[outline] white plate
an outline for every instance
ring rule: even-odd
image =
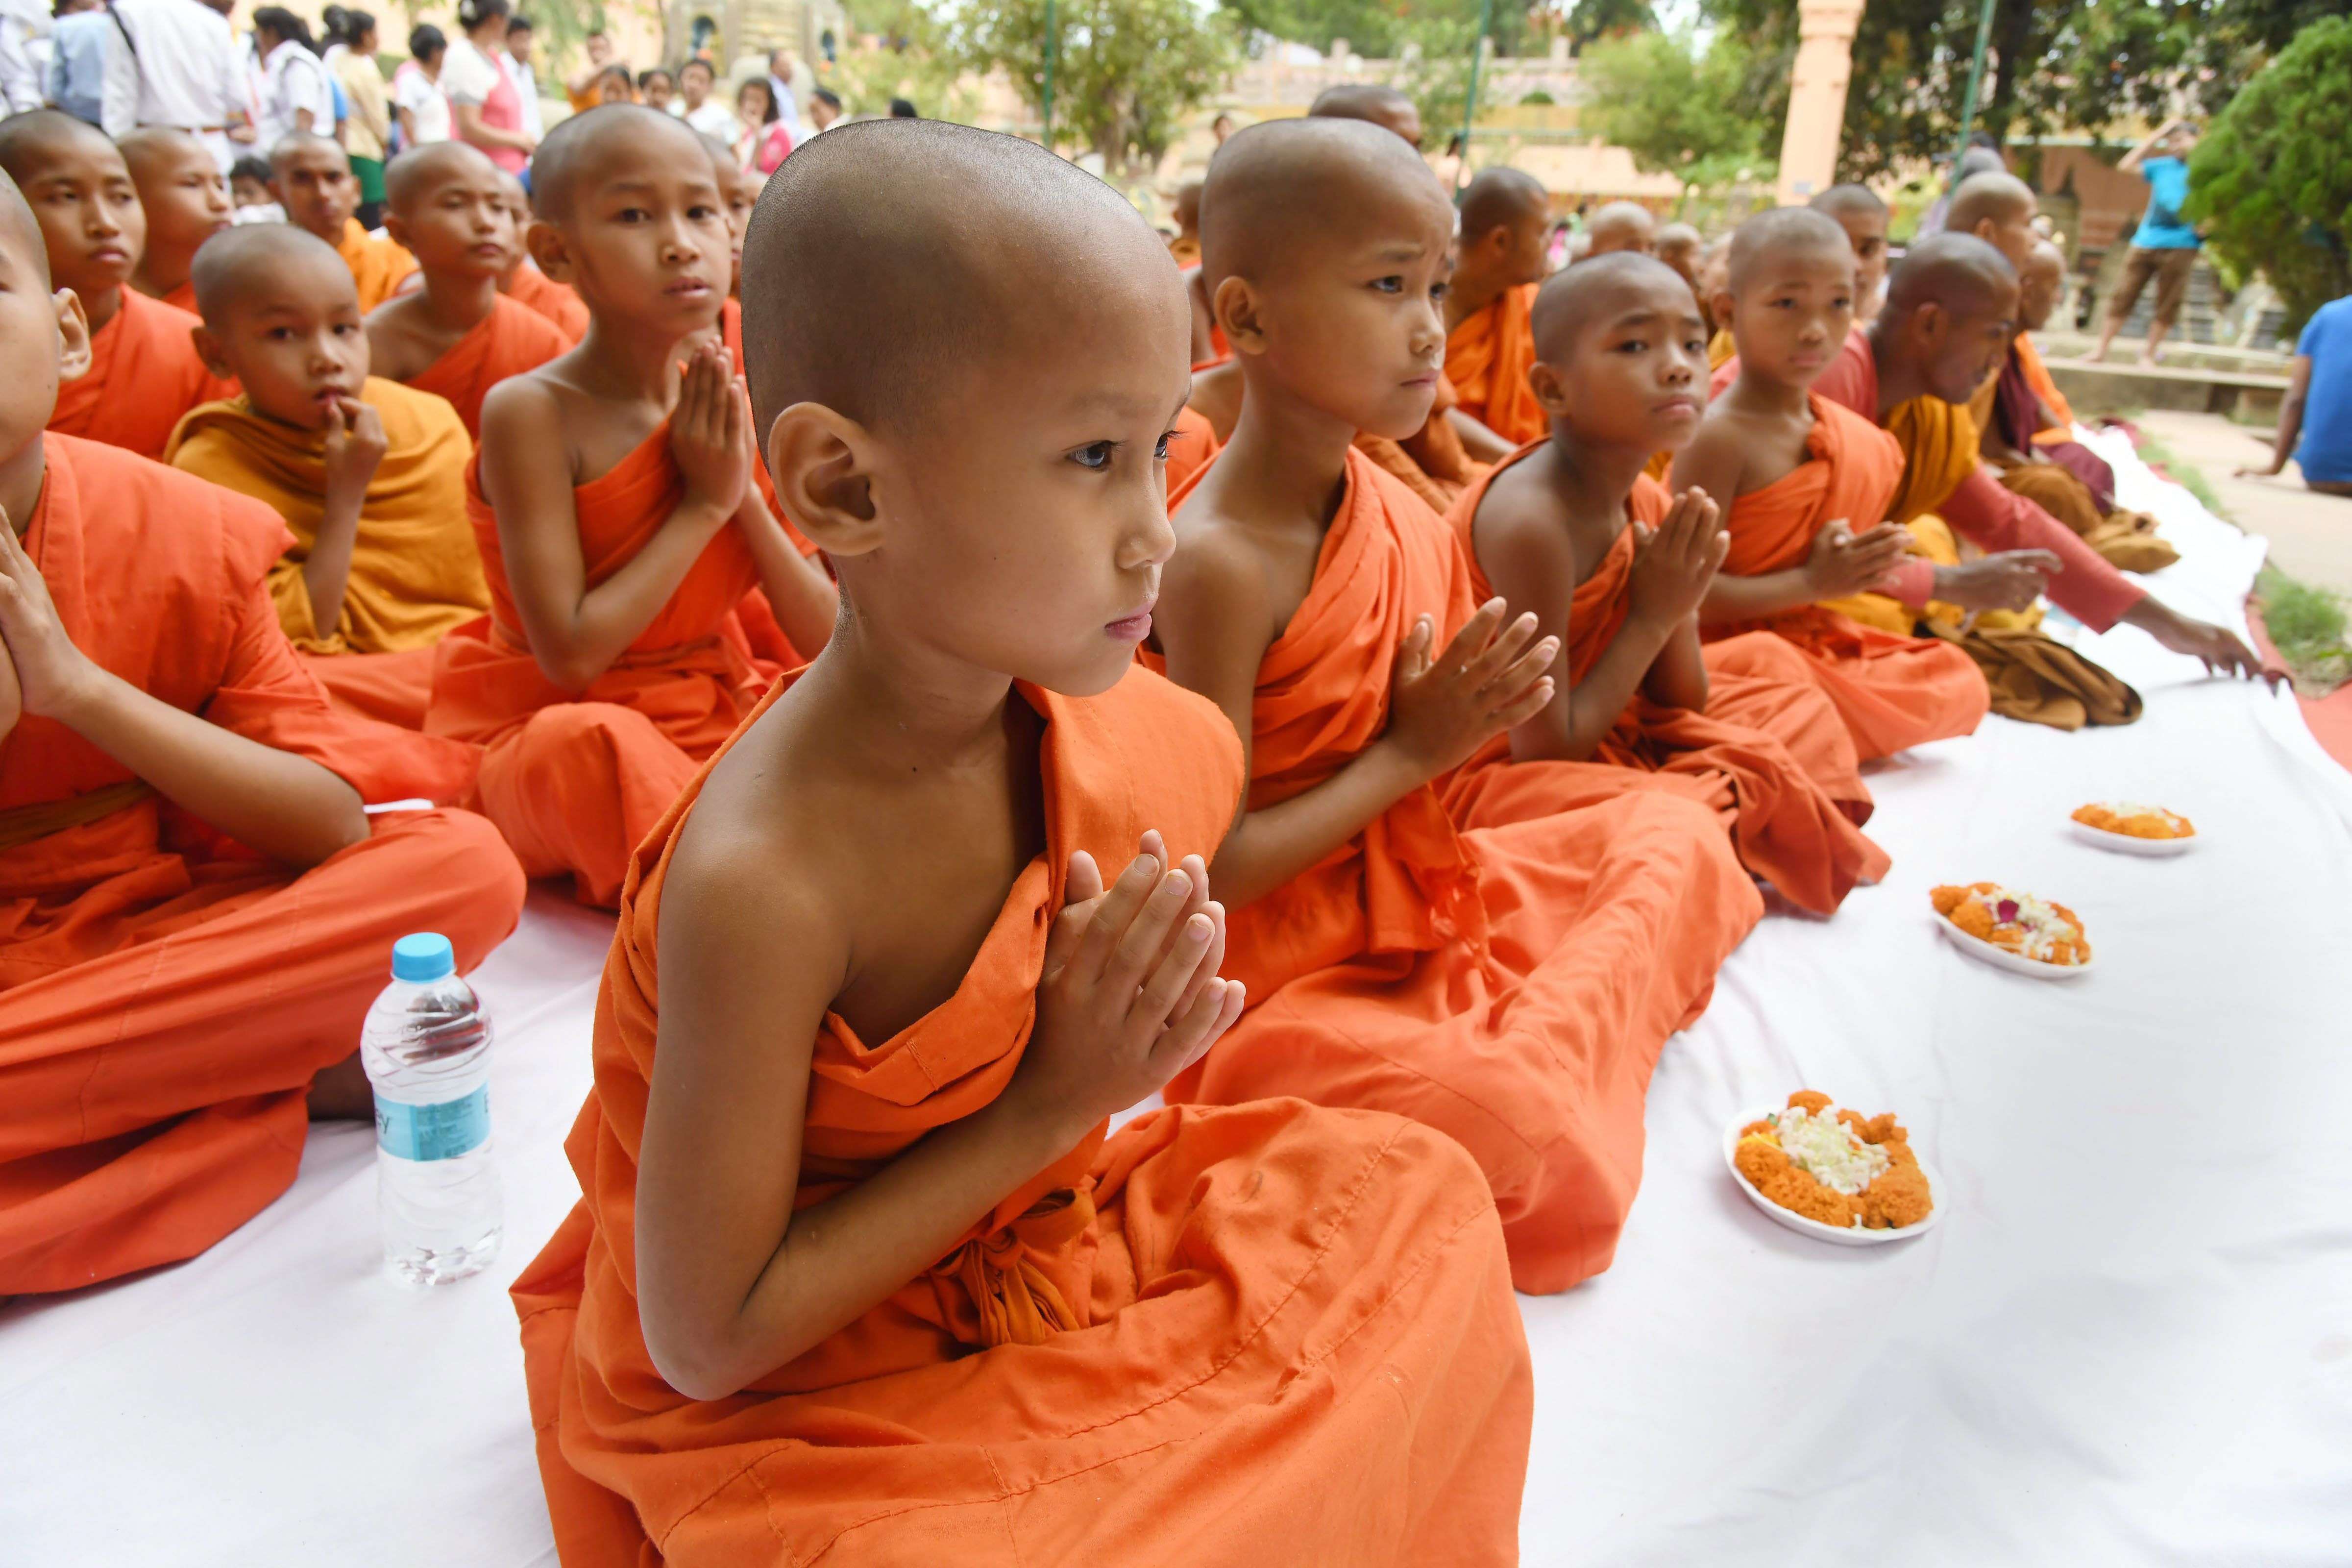
[[[1946,916],[1931,912],[1931,917],[1942,933],[1964,952],[1995,967],[2040,980],[2063,980],[2076,977],[2090,972],[2096,964],[2096,948],[2093,949],[2093,956],[2078,965],[2060,965],[2025,957],[1966,932]]]
[[[1737,1185],[1765,1215],[1789,1228],[1831,1244],[1850,1247],[1869,1247],[1911,1238],[1933,1228],[1942,1216],[1947,1197],[1939,1175],[1923,1157],[1917,1161],[1929,1187],[1933,1205],[1926,1218],[1909,1226],[1889,1229],[1838,1228],[1801,1215],[1767,1199],[1738,1169],[1735,1157],[1742,1129],[1761,1119],[1788,1109],[1783,1105],[1750,1110],[1735,1118],[1726,1130],[1723,1151],[1726,1165]]]
[[[2077,839],[2111,852],[2150,858],[2170,858],[2189,852],[2198,843],[2197,835],[2169,839],[2148,839],[2114,832],[2070,818],[2069,825]]]

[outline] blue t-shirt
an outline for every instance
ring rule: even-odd
[[[2297,343],[2296,355],[2309,357],[2313,363],[2296,459],[2307,481],[2352,482],[2352,295],[2325,304],[2306,325]]]
[[[2139,248],[2195,248],[2200,244],[2196,230],[2184,221],[2180,213],[2189,195],[2189,166],[2179,158],[2166,156],[2145,159],[2139,171],[2151,187],[2150,202],[2131,243]]]

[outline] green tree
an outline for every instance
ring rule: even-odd
[[[1579,55],[1598,40],[1612,35],[1657,27],[1657,21],[1652,6],[1644,0],[1576,0],[1568,6],[1562,29],[1570,41],[1571,52]]]
[[[1744,51],[1733,35],[1720,32],[1703,53],[1687,36],[1645,31],[1601,40],[1584,51],[1580,75],[1587,95],[1580,122],[1612,143],[1626,147],[1642,171],[1672,174],[1684,184],[1685,195],[1729,183],[1741,168],[1760,163],[1759,123],[1738,96],[1748,68]]]
[[[2187,216],[2202,224],[2208,244],[2242,275],[2259,267],[2280,292],[2294,331],[2321,304],[2352,292],[2352,20],[2331,18],[2308,26],[2228,104],[2192,156]]]
[[[1371,58],[1398,58],[1408,43],[1426,44],[1431,32],[1475,39],[1480,16],[1480,0],[1220,0],[1221,8],[1244,30],[1327,51],[1334,40],[1345,40],[1355,53]],[[1489,31],[1498,55],[1516,55],[1528,37],[1533,13],[1524,0],[1493,0]]]

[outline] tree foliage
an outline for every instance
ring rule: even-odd
[[[2187,216],[2202,224],[2208,244],[2242,274],[2260,267],[2284,300],[2292,331],[2323,303],[2352,292],[2352,21],[2337,17],[2309,26],[2229,103],[2192,156]]]
[[[1601,40],[1583,52],[1580,77],[1587,95],[1581,122],[1612,143],[1626,147],[1642,171],[1672,174],[1689,191],[1727,184],[1743,166],[1760,163],[1760,122],[1740,101],[1739,89],[1748,69],[1745,53],[1734,35],[1720,32],[1704,52],[1686,36],[1644,31]]]

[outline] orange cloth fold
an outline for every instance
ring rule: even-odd
[[[633,1206],[658,1029],[660,903],[673,851],[702,781],[694,778],[633,857],[597,1010],[594,1086],[566,1144],[583,1199],[513,1287],[542,1476],[565,1568],[696,1568],[757,1562],[927,1563],[970,1559],[1171,1564],[1252,1561],[1280,1531],[1287,1563],[1344,1567],[1511,1558],[1529,1421],[1529,1372],[1491,1199],[1459,1148],[1398,1120],[1280,1101],[1220,1110],[1169,1108],[1086,1140],[999,1203],[930,1268],[803,1355],[728,1398],[695,1403],[669,1389],[651,1363],[639,1324]],[[1020,1067],[1063,868],[1076,848],[1122,866],[1144,828],[1160,829],[1172,854],[1213,853],[1229,821],[1241,771],[1234,735],[1207,704],[1139,669],[1100,697],[1074,700],[1019,689],[1042,717],[1046,851],[1020,873],[954,996],[889,1040],[866,1041],[829,1014],[815,1040],[796,1207],[862,1182],[929,1132],[993,1102]],[[1294,1529],[1302,1507],[1320,1521],[1308,1535]]]
[[[1744,864],[1797,906],[1822,915],[1833,911],[1855,884],[1881,879],[1890,864],[1885,854],[1859,830],[1873,808],[1853,739],[1812,676],[1805,656],[1769,633],[1723,645],[1744,661],[1740,674],[1712,675],[1706,712],[1662,707],[1638,692],[1593,755],[1596,762],[1696,783],[1729,816],[1732,839]],[[1570,680],[1581,681],[1598,661],[1630,612],[1634,534],[1628,525],[1572,596],[1567,628]],[[1468,490],[1448,517],[1472,561],[1475,593],[1481,601],[1493,595],[1491,584],[1475,562],[1475,520],[1489,479]],[[1630,521],[1662,522],[1670,502],[1662,486],[1640,477],[1629,502]],[[1538,448],[1529,446],[1497,468],[1497,474]]]
[[[1208,418],[1188,405],[1180,409],[1169,444],[1164,476],[1167,491],[1173,493],[1213,458],[1222,447]]]
[[[0,746],[0,823],[49,814],[50,830],[0,849],[0,1292],[65,1290],[197,1254],[259,1211],[293,1180],[307,1129],[305,1089],[315,1073],[352,1054],[365,1007],[387,980],[390,944],[408,931],[440,930],[470,968],[514,925],[524,891],[520,871],[488,824],[463,811],[378,817],[373,837],[301,873],[257,858],[147,790],[108,754],[53,721],[26,716]],[[286,535],[267,508],[114,447],[49,436],[45,488],[24,540],[77,647],[153,698],[252,740],[316,760],[372,801],[455,794],[471,781],[472,751],[335,713],[288,645],[262,582]]]
[[[525,260],[506,281],[505,295],[541,315],[556,325],[572,345],[585,336],[590,319],[584,302],[572,288],[549,278],[532,263]]]
[[[1531,321],[1532,304],[1539,285],[1528,285],[1507,290],[1482,310],[1462,321],[1449,334],[1444,372],[1459,395],[1462,408],[1508,441],[1522,443],[1541,438],[1548,433],[1545,418],[1528,383],[1528,374],[1535,360]]]
[[[236,382],[213,376],[198,355],[190,334],[201,323],[197,316],[125,287],[116,316],[90,338],[91,365],[81,377],[60,383],[48,431],[117,446],[149,458],[163,459],[175,426],[190,409],[205,403],[240,395]]]
[[[406,383],[413,390],[441,396],[454,407],[469,438],[479,440],[481,405],[490,388],[505,379],[527,372],[567,352],[572,343],[551,320],[506,296],[498,295],[489,314],[424,371]]]
[[[397,292],[400,284],[418,268],[413,254],[388,238],[380,238],[371,234],[355,217],[350,217],[335,247],[352,274],[359,298],[359,309],[363,316]]]
[[[1816,681],[1843,720],[1864,761],[1883,757],[1917,744],[1972,732],[1987,710],[1989,694],[1982,673],[1961,650],[1935,639],[1891,634],[1816,604],[1754,620],[1702,626],[1710,672],[1736,676],[1761,676],[1743,634],[1768,631],[1806,653]],[[1734,500],[1726,521],[1730,543],[1721,571],[1730,576],[1756,576],[1796,569],[1804,563],[1821,529],[1840,519],[1859,533],[1883,521],[1901,480],[1905,458],[1895,437],[1843,406],[1814,395],[1806,460],[1785,477]]]
[[[2030,387],[2057,417],[2060,423],[2043,433],[2058,439],[2071,439],[2074,416],[2071,405],[2058,386],[2030,335],[2021,331],[2012,339],[2012,347]]]
[[[1440,373],[1436,399],[1423,429],[1402,443],[1360,431],[1352,444],[1384,470],[1400,480],[1434,511],[1442,513],[1468,484],[1486,472],[1488,466],[1470,458],[1461,437],[1445,416],[1460,403],[1459,395],[1447,376]]]
[[[484,745],[479,801],[533,877],[571,873],[582,900],[611,908],[618,899],[628,855],[780,673],[779,663],[757,656],[737,607],[758,591],[758,571],[740,531],[730,525],[715,534],[666,605],[609,668],[580,692],[568,692],[550,682],[530,651],[505,566],[495,512],[480,489],[478,455],[466,469],[466,504],[488,583],[491,612],[452,631],[438,646],[425,730]],[[666,422],[610,471],[575,489],[572,498],[588,587],[619,572],[666,522],[686,492]]]
[[[173,306],[193,315],[197,314],[198,309],[192,279],[184,281],[178,286],[157,298],[163,303]]]
[[[1205,1060],[1168,1086],[1168,1098],[1234,1104],[1279,1096],[1402,1113],[1454,1137],[1478,1160],[1504,1217],[1515,1280],[1524,1291],[1559,1291],[1608,1266],[1640,1178],[1645,1086],[1667,1037],[1706,1005],[1717,968],[1760,914],[1761,903],[1710,806],[1646,775],[1593,764],[1509,763],[1506,747],[1398,800],[1340,848],[1284,886],[1230,913],[1225,973],[1247,984],[1252,1008]],[[1441,647],[1476,610],[1471,567],[1438,517],[1360,453],[1349,453],[1347,489],[1321,547],[1312,588],[1260,665],[1254,702],[1249,807],[1272,807],[1332,778],[1386,731],[1392,659],[1418,616],[1433,617]]]

